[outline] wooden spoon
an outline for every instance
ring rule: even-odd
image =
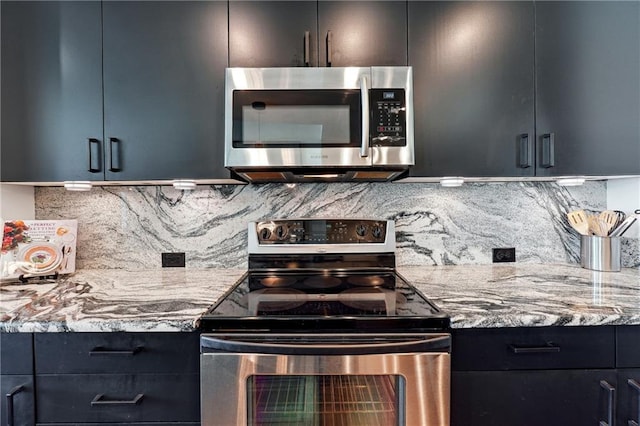
[[[589,224],[588,219],[586,213],[582,210],[577,210],[568,213],[567,216],[569,224],[581,235],[589,235]]]

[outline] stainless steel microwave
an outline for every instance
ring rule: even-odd
[[[414,162],[412,67],[346,67],[342,68],[230,68],[226,69],[225,106],[225,166],[242,179],[251,182],[358,181],[388,181],[402,176]]]

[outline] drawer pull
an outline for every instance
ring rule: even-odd
[[[508,345],[513,354],[531,354],[554,353],[560,353],[560,347],[552,343],[548,343],[543,346],[521,346],[512,344]]]
[[[14,409],[13,398],[16,394],[21,392],[25,389],[23,385],[19,385],[10,390],[6,395],[7,419],[6,426],[14,426]]]
[[[601,379],[600,385],[607,393],[607,415],[606,413],[607,421],[602,420],[599,422],[599,426],[614,426],[615,410],[615,388],[606,381]]]
[[[640,422],[640,384],[636,381],[632,379],[628,379],[627,383],[631,387],[637,392],[638,402],[638,411],[636,414],[636,420],[629,420],[628,422],[628,426],[639,426]]]
[[[93,406],[108,405],[112,406],[113,405],[136,405],[140,403],[143,398],[144,394],[141,393],[136,395],[133,399],[129,400],[104,400],[104,394],[97,394],[91,402],[92,407]]]
[[[90,356],[100,356],[104,355],[109,356],[113,355],[114,356],[133,356],[143,351],[145,347],[139,346],[131,350],[113,350],[102,347],[96,347],[92,349],[89,353]]]

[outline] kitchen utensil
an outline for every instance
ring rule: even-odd
[[[619,210],[615,210],[615,214],[616,213],[618,217],[618,221],[616,225],[615,225],[613,229],[617,228],[626,218],[626,213],[623,213],[625,212]]]
[[[586,214],[583,210],[575,210],[567,214],[568,222],[576,231],[582,235],[589,235],[589,227],[588,218]]]
[[[602,226],[603,227],[604,235],[605,236],[609,235],[612,230],[614,229],[617,224],[618,220],[618,216],[616,212],[611,210],[605,210],[598,215],[598,219]]]
[[[610,233],[610,236],[614,237],[618,236],[622,236],[635,222],[640,216],[640,210],[636,210],[633,214],[629,215],[623,222]]]
[[[603,221],[602,223],[596,215],[590,215],[587,217],[589,234],[590,234],[602,237],[607,236],[608,232],[606,231],[607,226]]]

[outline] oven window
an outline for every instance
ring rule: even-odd
[[[307,90],[303,91],[285,90],[249,90],[233,92],[233,146],[237,148],[248,147],[288,147],[359,146],[361,138],[360,119],[361,111],[359,90]]]
[[[398,375],[313,375],[305,376],[283,375],[255,375],[249,377],[247,384],[249,426],[331,426],[335,425],[364,426],[391,426],[400,424],[401,408],[404,404],[403,398],[405,382],[403,377]]]

